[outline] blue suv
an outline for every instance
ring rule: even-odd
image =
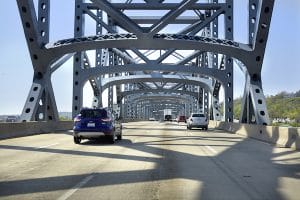
[[[100,109],[86,108],[82,108],[80,112],[74,119],[74,125],[73,129],[74,143],[79,144],[82,139],[95,139],[99,138],[103,136],[108,137],[111,143],[115,143],[115,139],[122,140],[122,126],[120,122],[114,119],[114,116],[107,110],[102,108]]]

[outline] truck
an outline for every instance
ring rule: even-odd
[[[172,121],[172,109],[164,109],[164,121]]]

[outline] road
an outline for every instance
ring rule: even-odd
[[[113,145],[104,140],[96,141],[85,140],[79,145],[74,145],[71,132],[54,133],[4,140],[0,141],[0,199],[56,199],[60,200],[73,199],[184,199],[300,199],[300,152],[289,149],[277,147],[255,140],[236,135],[210,129],[206,131],[198,130],[186,130],[185,124],[150,122],[124,123],[123,140]]]

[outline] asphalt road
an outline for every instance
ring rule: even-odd
[[[0,199],[57,199],[61,200],[70,199],[139,199],[143,200],[152,199],[234,199],[242,200],[247,199],[300,199],[300,152],[289,149],[276,147],[262,142],[236,135],[210,129],[206,131],[198,130],[186,130],[185,124],[150,122],[124,123],[123,140],[113,145],[104,140],[94,141],[85,140],[79,145],[74,145],[71,132],[46,134],[0,141]]]

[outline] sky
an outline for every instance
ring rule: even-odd
[[[300,0],[275,0],[275,4],[263,67],[262,74],[263,87],[265,95],[273,95],[282,91],[294,92],[300,89],[300,68],[299,64],[300,48]],[[17,2],[13,0],[2,1],[0,8],[0,96],[0,114],[20,114],[22,110],[32,83],[33,71],[31,62],[27,46],[16,3]],[[73,37],[74,0],[51,0],[50,43],[60,39]],[[52,81],[57,104],[59,112],[71,111],[72,107],[72,60],[70,60],[53,74]],[[234,23],[235,27],[234,34],[235,40],[241,42],[246,42],[247,20],[246,22],[247,6],[248,0],[234,0]],[[239,69],[234,68],[234,98],[242,96],[244,84],[244,78]],[[90,106],[91,98],[91,88],[87,85],[84,89],[84,106]],[[87,20],[87,24],[92,26],[87,28],[86,32],[91,33],[94,27],[91,21]]]

